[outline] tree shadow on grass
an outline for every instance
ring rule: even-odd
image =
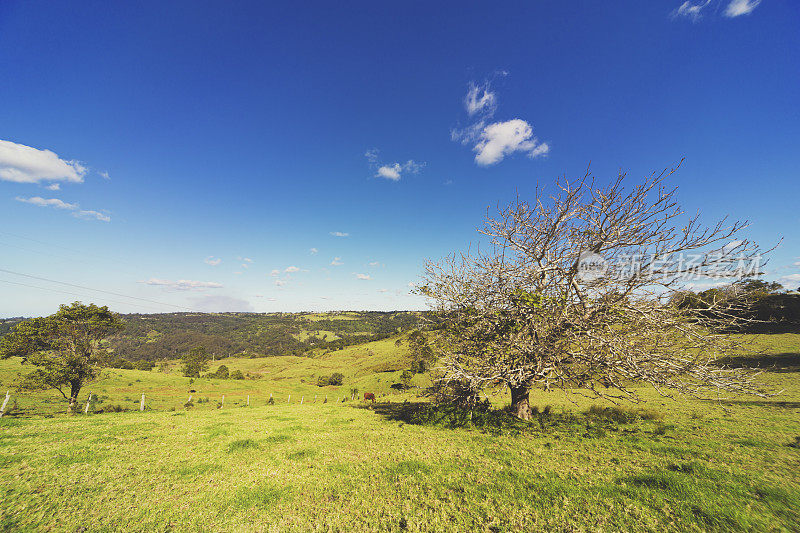
[[[718,364],[733,368],[746,368],[759,369],[770,372],[782,373],[789,372],[800,372],[800,353],[796,352],[786,352],[784,353],[765,355],[753,355],[725,357],[717,360]]]
[[[570,411],[555,412],[548,406],[541,410],[534,408],[533,417],[530,421],[519,420],[506,409],[478,409],[470,410],[450,405],[406,401],[401,403],[384,402],[353,407],[371,410],[388,420],[409,424],[437,427],[447,429],[473,429],[496,435],[511,435],[534,434],[549,435],[553,433],[571,434],[589,438],[605,437],[607,431],[614,432],[619,431],[621,426],[629,426],[624,432],[640,432],[639,426],[630,425],[642,421],[659,421],[661,416],[641,409],[593,406],[582,414]]]

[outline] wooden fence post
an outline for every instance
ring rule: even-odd
[[[248,395],[247,398],[247,405],[249,408],[250,402],[250,395]]]
[[[89,409],[92,396],[91,392],[87,400],[87,403],[85,407],[85,414],[88,414],[88,411]]]
[[[143,393],[141,398],[140,405],[140,411],[144,411],[145,409],[145,394]]]
[[[2,418],[5,414],[7,405],[9,401],[10,397],[10,391],[7,391],[7,393],[3,402],[2,407],[0,407],[0,418]]]
[[[221,408],[224,408],[224,405],[225,395],[222,396],[221,404]]]
[[[289,395],[288,398],[287,403],[290,403],[291,395]]]
[[[304,400],[304,395],[303,397],[302,395],[300,404],[302,405]]]
[[[317,399],[317,395],[315,395],[314,399],[314,403],[316,403]]]

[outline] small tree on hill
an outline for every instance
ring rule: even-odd
[[[34,365],[36,369],[23,377],[23,386],[29,388],[54,389],[60,392],[68,402],[67,414],[74,413],[80,391],[85,384],[95,379],[99,374],[102,362],[107,359],[106,353],[100,346],[100,341],[123,328],[124,324],[118,315],[108,310],[107,306],[85,305],[75,302],[70,305],[61,305],[58,312],[47,317],[29,319],[19,323],[0,342],[0,358],[18,356],[23,358],[23,363]]]
[[[205,348],[201,346],[190,349],[189,353],[184,354],[181,359],[182,363],[182,369],[184,377],[199,377],[200,372],[207,370],[209,366],[208,362],[209,357]]]
[[[343,384],[344,376],[343,374],[337,372],[332,374],[329,379],[328,382],[329,385],[340,386]]]
[[[481,232],[491,239],[492,248],[486,253],[452,255],[441,262],[428,261],[421,293],[432,299],[445,322],[435,342],[442,356],[440,384],[473,400],[485,386],[508,385],[515,416],[530,419],[529,393],[532,387],[557,388],[597,397],[638,400],[633,385],[645,382],[667,396],[672,390],[693,395],[722,391],[763,394],[752,382],[753,375],[741,369],[726,369],[714,364],[717,357],[733,348],[730,336],[716,334],[739,320],[731,310],[731,300],[718,300],[701,312],[669,303],[670,296],[683,287],[687,277],[731,280],[755,274],[752,270],[761,256],[757,245],[737,237],[746,224],[721,222],[711,227],[700,226],[697,216],[686,218],[674,200],[675,189],[665,189],[664,182],[676,169],[653,175],[629,191],[623,190],[624,173],[609,186],[597,187],[588,174],[578,182],[557,181],[555,195],[548,197],[538,190],[532,202],[518,200],[487,221]]]

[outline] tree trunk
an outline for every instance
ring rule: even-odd
[[[68,407],[67,412],[68,415],[73,415],[78,401],[78,397],[82,384],[78,382],[72,382],[71,385],[70,395]]]
[[[69,399],[68,407],[67,412],[68,415],[73,415],[75,411],[75,407],[77,402],[77,397],[72,395]]]
[[[511,401],[512,413],[517,417],[523,420],[530,420],[532,416],[529,401],[529,393],[530,389],[527,385],[516,386],[509,386],[511,393]]]

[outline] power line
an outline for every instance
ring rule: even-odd
[[[77,293],[51,288],[42,287],[21,283],[5,280],[0,279],[0,282],[19,286],[37,289],[52,292],[56,292],[73,296],[81,297],[86,296]],[[122,302],[110,299],[106,299],[106,301],[123,305],[131,305],[131,302]],[[164,311],[160,309],[148,306],[143,306],[159,311]]]
[[[53,283],[59,284],[76,288],[108,294],[115,296],[137,300],[163,306],[167,306],[188,311],[194,311],[193,309],[185,307],[147,299],[104,290],[100,289],[96,289],[75,284],[27,274],[8,270],[0,268],[0,272]],[[128,301],[125,305],[132,305]]]

